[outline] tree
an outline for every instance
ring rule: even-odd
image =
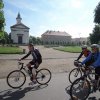
[[[94,33],[90,34],[90,40],[91,44],[95,43],[99,43],[100,39],[100,25],[95,25],[94,30],[93,28],[93,32]]]
[[[42,38],[38,37],[36,38],[37,44],[41,44],[41,39]]]
[[[37,41],[36,37],[32,36],[29,37],[29,42],[35,44],[37,43]]]
[[[100,24],[100,2],[99,2],[94,11],[95,15],[94,13],[94,22],[98,24]]]
[[[3,9],[4,7],[3,0],[0,0],[0,40],[4,38],[3,35],[4,37],[4,25],[5,21]]]
[[[93,30],[92,35],[91,33],[89,38],[92,45],[94,43],[99,43],[100,39],[100,2],[99,2],[94,11],[95,15],[94,13],[94,23],[96,23],[96,24]]]

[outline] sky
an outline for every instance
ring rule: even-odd
[[[64,31],[71,35],[73,37],[71,38],[84,37],[88,37],[90,33],[92,33],[94,26],[95,25],[93,21],[94,21],[94,10],[100,1],[100,0],[4,0],[4,13],[6,21],[5,31],[9,33],[11,32],[10,27],[11,26],[15,24],[16,24],[16,18],[18,14],[18,11],[20,14],[22,19],[22,23],[29,27],[30,29],[29,34],[36,37],[40,37],[44,32],[48,30],[59,31]]]

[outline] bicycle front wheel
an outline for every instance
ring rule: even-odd
[[[24,73],[23,72],[19,70],[15,70],[15,71],[10,72],[7,77],[7,84],[12,88],[19,88],[24,85],[25,81],[26,81],[26,77]]]
[[[47,69],[41,69],[37,72],[36,76],[36,80],[39,84],[43,85],[48,83],[51,79],[51,72]]]
[[[78,68],[74,68],[69,74],[69,82],[72,84],[74,81],[82,76],[82,71]]]
[[[91,89],[90,84],[88,80],[82,77],[77,79],[72,83],[70,90],[70,95],[72,100],[75,100],[75,98],[78,100],[86,100],[88,97],[90,93]]]

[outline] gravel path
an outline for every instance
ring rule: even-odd
[[[69,53],[56,50],[55,50],[51,48],[45,48],[42,46],[37,46],[34,48],[38,48],[42,55],[43,61],[39,68],[48,68],[51,72],[55,73],[69,71],[73,68],[74,68],[73,63],[73,62],[77,57],[79,54],[77,53]],[[0,78],[6,77],[8,73],[12,71],[13,70],[17,69],[17,59],[18,59],[24,56],[26,54],[18,54],[14,55],[16,54],[10,55],[5,55],[1,54],[0,57]],[[32,57],[30,55],[26,60],[22,61],[26,64],[30,61]],[[26,49],[26,53],[28,50],[26,46],[22,46],[20,47]]]

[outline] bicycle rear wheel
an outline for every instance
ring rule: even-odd
[[[71,71],[69,74],[69,82],[72,83],[77,79],[81,77],[82,76],[82,72],[79,68],[75,68],[72,70]]]
[[[36,76],[36,80],[39,84],[43,85],[48,83],[51,79],[51,72],[47,69],[41,69],[37,72]]]
[[[82,77],[77,79],[72,83],[70,90],[70,95],[72,100],[76,100],[74,99],[77,98],[77,100],[86,100],[88,97],[90,93],[91,89],[90,84],[88,80]]]
[[[19,70],[15,70],[15,71],[10,72],[7,77],[7,84],[12,88],[19,88],[24,85],[25,81],[26,81],[26,77],[24,73],[23,72]]]

